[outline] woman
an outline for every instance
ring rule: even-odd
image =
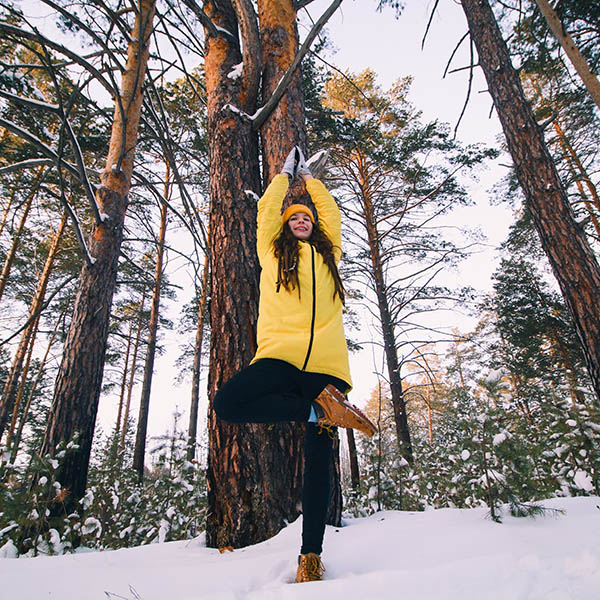
[[[258,204],[257,250],[261,268],[259,314],[257,333],[258,350],[250,365],[223,385],[215,396],[214,407],[218,417],[231,423],[269,423],[287,421],[307,422],[304,447],[303,520],[302,540],[296,582],[321,580],[324,569],[320,558],[330,491],[330,463],[333,440],[338,426],[356,428],[371,436],[376,428],[362,412],[347,401],[344,394],[352,388],[342,318],[344,292],[337,268],[341,253],[340,211],[324,185],[312,176],[300,149],[296,146],[288,156],[281,173],[274,177]],[[281,215],[281,208],[291,179],[302,178],[318,212],[318,222],[309,207],[303,204],[292,204]]]

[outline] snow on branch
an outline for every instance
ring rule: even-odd
[[[260,197],[253,191],[249,189],[245,189],[244,192],[248,198],[257,202],[260,200]]]
[[[226,103],[222,108],[223,112],[228,110],[238,115],[245,120],[253,121],[258,113],[258,112],[253,115],[249,115],[231,103]]]
[[[22,97],[0,89],[0,97],[4,97],[14,103],[19,104],[33,108],[44,110],[56,113],[60,112],[59,111],[59,106],[58,105],[40,101],[35,99]]]
[[[24,169],[33,168],[40,166],[50,166],[54,164],[54,161],[48,158],[43,158],[39,159],[38,158],[34,159],[30,159],[11,164],[0,168],[0,175],[4,175],[12,172]]]
[[[234,66],[228,74],[227,77],[233,80],[240,78],[242,74],[244,63],[242,62]]]
[[[296,69],[309,50],[312,43],[327,22],[340,5],[343,0],[334,0],[315,24],[312,28],[297,54],[294,60],[272,94],[267,103],[256,112],[252,117],[253,129],[258,130],[272,113],[283,96],[289,84]]]
[[[70,218],[79,244],[83,252],[88,267],[92,267],[96,263],[96,258],[92,257],[85,241],[82,229],[81,224],[74,210],[65,197],[62,187],[59,195],[48,187],[44,187],[44,190],[52,196],[60,200]]]
[[[209,34],[216,37],[220,33],[231,39],[235,39],[232,33],[221,27],[215,25],[215,24],[198,4],[195,0],[183,0],[183,2],[196,16],[202,25],[205,27]]]
[[[71,145],[74,153],[78,168],[78,172],[80,181],[83,186],[89,201],[91,209],[97,225],[107,220],[108,216],[101,213],[100,209],[96,200],[94,187],[88,179],[81,149],[76,136],[72,129],[71,125],[66,116],[63,114],[63,122],[71,141]]]
[[[61,165],[69,172],[76,177],[79,178],[79,171],[75,166],[63,160],[50,148],[36,136],[13,122],[0,117],[0,125],[14,134],[36,147],[39,151],[50,159],[56,164]]]

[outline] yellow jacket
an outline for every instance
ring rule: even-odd
[[[273,242],[282,230],[281,207],[289,185],[287,175],[280,174],[274,177],[258,204],[257,235],[257,252],[261,267],[259,313],[257,332],[258,349],[252,363],[265,357],[283,360],[305,371],[332,375],[352,385],[342,318],[342,303],[338,296],[333,299],[334,283],[329,269],[320,255],[309,242],[299,240],[298,276],[300,287],[300,298],[297,289],[289,291],[282,286],[277,289],[277,259],[274,254]],[[334,245],[334,256],[337,263],[341,256],[341,222],[339,208],[321,181],[312,178],[305,184],[317,210],[320,227]]]

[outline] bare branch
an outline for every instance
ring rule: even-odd
[[[22,326],[8,337],[1,341],[0,342],[0,347],[6,344],[16,337],[32,323],[48,306],[58,292],[72,281],[77,278],[77,275],[70,275],[64,282],[57,286],[57,287],[43,304],[39,306],[37,310],[33,312]]]
[[[439,4],[439,0],[436,0],[434,5],[431,11],[424,35],[422,39],[421,48],[423,50],[427,36],[431,26],[435,12],[436,11]]]
[[[454,129],[454,137],[456,137],[457,131],[459,126],[466,111],[470,97],[472,88],[474,68],[474,46],[472,38],[470,44],[470,58],[471,68],[469,73],[469,77],[467,94],[464,105],[458,120]]]
[[[252,119],[253,123],[253,128],[258,131],[275,109],[285,92],[291,80],[296,69],[308,51],[312,43],[327,22],[340,5],[343,0],[334,0],[312,28],[297,54],[294,60],[265,105],[259,109]]]
[[[445,78],[446,74],[448,74],[448,71],[451,63],[456,53],[462,44],[462,43],[469,35],[469,31],[467,31],[460,39],[453,50],[447,62],[442,78]]]
[[[52,196],[60,200],[69,216],[72,224],[79,244],[83,252],[88,267],[92,267],[96,260],[90,253],[86,243],[84,237],[80,222],[74,210],[69,203],[65,196],[63,188],[59,194],[47,187],[42,188]]]
[[[200,7],[195,0],[181,0],[196,16],[200,22],[205,28],[210,35],[216,37],[220,34],[231,38],[235,37],[231,33],[222,28],[217,28],[216,26],[206,13]]]
[[[43,36],[38,32],[30,32],[4,23],[0,23],[0,34],[28,40],[53,49],[62,54],[69,57],[73,62],[82,66],[89,72],[94,75],[95,79],[108,91],[112,98],[118,97],[117,88],[109,83],[98,69],[82,57],[64,46]]]

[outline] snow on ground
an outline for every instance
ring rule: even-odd
[[[301,526],[300,519],[266,542],[225,554],[205,547],[203,536],[189,542],[174,542],[106,552],[82,552],[74,555],[0,560],[0,600],[7,600],[139,600],[253,600],[324,599],[489,600],[599,600],[600,593],[600,497],[579,497],[546,500],[544,506],[566,510],[565,515],[533,519],[518,519],[506,516],[502,525],[486,519],[486,509],[446,509],[421,512],[382,512],[363,519],[349,520],[343,528],[328,527],[325,540],[324,563],[327,569],[323,582],[293,584]]]

